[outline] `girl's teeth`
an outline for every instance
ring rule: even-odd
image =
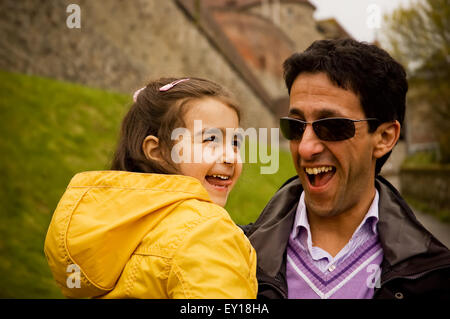
[[[223,180],[228,180],[229,178],[229,176],[221,175],[212,175],[212,177],[217,178],[219,178]]]

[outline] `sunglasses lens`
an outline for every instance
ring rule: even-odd
[[[282,118],[281,120],[280,118],[280,129],[284,137],[289,140],[296,140],[301,139],[302,136],[304,131],[305,126],[306,125],[293,119],[286,118]]]
[[[325,141],[339,141],[351,138],[355,135],[355,126],[352,120],[344,119],[324,119],[313,123],[313,127],[314,131],[319,138]]]

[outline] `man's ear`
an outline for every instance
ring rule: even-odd
[[[142,144],[142,149],[145,156],[148,160],[152,160],[154,161],[161,162],[162,160],[161,151],[158,138],[152,135],[148,135],[144,140]]]
[[[373,154],[375,158],[380,158],[386,154],[393,149],[397,142],[400,136],[401,125],[396,119],[395,121],[383,123],[378,127],[374,133],[375,142],[374,147],[374,152]]]

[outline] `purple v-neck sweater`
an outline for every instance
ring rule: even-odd
[[[287,272],[288,298],[372,298],[376,284],[381,272],[380,266],[383,258],[383,253],[380,243],[376,226],[378,219],[378,205],[379,195],[376,190],[375,196],[367,213],[350,240],[342,250],[334,257],[318,247],[312,245],[311,234],[303,192],[300,197],[293,228],[287,248]]]
[[[316,299],[320,298],[325,299],[370,299],[373,295],[383,256],[381,246],[377,235],[371,237],[348,256],[331,271],[324,272],[316,267],[312,258],[294,240],[290,239],[287,248],[287,266],[288,298],[293,299]]]

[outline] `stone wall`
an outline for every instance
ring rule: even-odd
[[[439,148],[435,125],[432,118],[433,114],[432,108],[427,101],[420,97],[420,91],[416,88],[410,86],[407,96],[407,102],[405,118],[405,130],[406,140],[408,144],[408,153],[412,154],[419,151],[435,150]]]
[[[251,11],[256,14],[261,14],[272,20],[279,28],[283,30],[286,34],[295,44],[295,51],[303,51],[315,40],[323,39],[324,37],[317,29],[317,25],[313,16],[315,8],[310,4],[306,2],[302,3],[297,3],[278,1],[276,1],[267,5],[267,9],[264,5],[251,7]]]
[[[5,70],[50,77],[62,80],[80,83],[86,85],[130,94],[149,80],[165,76],[194,76],[208,78],[225,86],[235,94],[243,109],[243,127],[277,127],[273,114],[264,103],[251,89],[215,46],[177,4],[175,0],[130,0],[126,1],[108,0],[99,1],[85,0],[56,0],[50,1],[40,0],[2,0],[0,4],[0,31],[2,44],[0,48],[0,68]],[[71,3],[77,3],[81,9],[81,29],[69,29],[66,24],[66,8]]]
[[[274,100],[287,96],[287,91],[283,79],[283,75],[282,62],[294,52],[295,46],[289,38],[276,26],[268,19],[260,15],[252,13],[229,10],[216,10],[213,15],[217,22],[234,45],[269,95]]]
[[[233,4],[228,3],[208,1],[209,5],[213,7],[214,17],[221,26],[228,37],[233,43],[270,96],[273,101],[282,101],[288,97],[282,74],[282,62],[296,51],[304,51],[313,41],[325,38],[317,29],[316,22],[313,17],[314,7],[307,1],[278,1],[237,1]],[[275,113],[277,117],[284,113],[285,102],[279,106],[275,106]]]

